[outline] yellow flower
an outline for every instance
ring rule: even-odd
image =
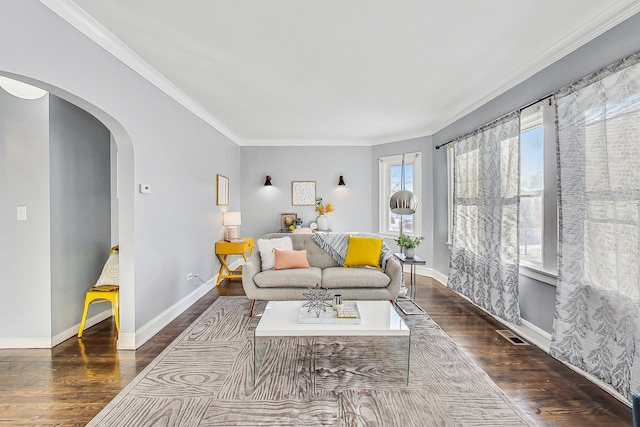
[[[334,207],[333,207],[332,203],[327,203],[329,204],[324,205],[321,197],[317,197],[319,198],[316,198],[316,210],[320,215],[324,215],[326,213],[330,213],[334,211]]]

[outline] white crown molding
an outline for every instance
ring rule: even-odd
[[[364,139],[244,139],[240,145],[245,146],[282,146],[286,147],[299,146],[348,146],[372,146],[372,141]]]
[[[425,137],[431,137],[434,133],[431,128],[421,130],[392,136],[371,139],[371,145],[373,146],[380,145],[413,139]]]
[[[626,5],[612,5],[609,9],[620,8],[600,24],[594,24],[599,16],[603,16],[604,12],[594,17],[588,22],[551,48],[544,54],[537,57],[524,66],[512,73],[510,77],[506,78],[506,82],[496,87],[484,96],[473,100],[456,113],[446,115],[448,118],[437,123],[433,128],[435,133],[454,123],[499,96],[581,47],[640,11],[640,3],[636,0],[626,0]]]
[[[44,5],[119,60],[188,110],[203,120],[236,144],[241,145],[242,139],[178,88],[154,68],[141,58],[137,54],[72,1],[68,0],[38,0]]]
[[[368,139],[321,139],[317,140],[313,139],[243,139],[240,145],[245,146],[373,146],[425,137],[431,137],[434,132],[430,129],[424,129],[424,130],[384,137]]]
[[[365,139],[318,140],[292,139],[242,139],[179,89],[100,24],[70,0],[38,0],[43,4],[152,84],[209,124],[232,141],[241,146],[373,146],[433,135],[507,91],[595,38],[640,11],[640,3],[636,0],[627,0],[616,3],[581,27],[554,47],[511,74],[504,83],[495,87],[485,95],[471,100],[459,109],[448,114],[446,119],[440,121],[429,129],[379,138]],[[612,10],[611,15],[600,24],[598,18]]]

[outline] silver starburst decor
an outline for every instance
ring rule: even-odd
[[[315,288],[309,288],[309,293],[303,293],[303,296],[307,297],[309,300],[304,303],[302,307],[308,307],[308,313],[315,309],[316,316],[320,317],[320,311],[326,312],[326,307],[331,307],[331,303],[325,301],[330,298],[328,294],[328,289],[322,288],[317,283]]]

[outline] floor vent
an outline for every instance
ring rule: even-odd
[[[496,332],[509,341],[514,345],[528,345],[530,344],[518,336],[510,330],[496,330]]]

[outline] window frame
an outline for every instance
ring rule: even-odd
[[[389,220],[391,213],[389,207],[389,202],[391,195],[391,167],[402,165],[402,158],[403,154],[384,156],[379,157],[379,211],[378,234],[388,238],[394,238],[398,236],[398,232],[388,229]],[[418,199],[418,206],[415,214],[413,214],[413,232],[409,232],[403,231],[403,234],[410,236],[421,236],[421,205],[420,201],[422,200],[421,187],[422,176],[421,167],[422,159],[421,152],[411,152],[409,153],[404,153],[405,165],[413,165],[413,192]]]
[[[557,209],[557,170],[556,147],[556,132],[555,123],[556,107],[553,99],[548,98],[522,110],[521,115],[521,133],[534,127],[539,122],[532,117],[541,113],[544,143],[544,176],[542,228],[542,262],[539,264],[520,259],[520,274],[552,285],[556,285],[557,271],[558,218]]]

